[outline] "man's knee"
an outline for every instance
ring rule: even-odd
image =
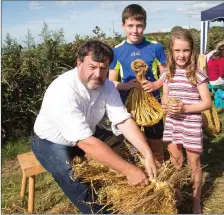
[[[51,169],[51,173],[53,177],[54,177],[57,182],[61,183],[67,181],[75,181],[75,175],[72,166],[72,161],[68,160],[61,160],[57,161],[57,157],[56,160],[54,164],[55,166]]]

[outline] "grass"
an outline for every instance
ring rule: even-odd
[[[209,136],[210,137],[205,136],[204,140],[203,153],[201,157],[202,164],[203,168],[203,180],[202,199],[203,213],[206,214],[224,213],[224,201],[222,197],[224,190],[224,155],[223,157],[224,151],[224,109],[219,109],[218,111],[222,125],[223,123],[222,131],[219,135]],[[191,209],[192,189],[190,185],[188,185],[183,187],[182,193],[183,199],[182,203],[179,208],[179,212],[183,214],[186,213],[190,213]]]
[[[22,172],[17,159],[16,155],[26,152],[31,151],[31,138],[24,138],[17,141],[10,141],[2,150],[2,180],[1,184],[2,200],[1,202],[2,214],[12,214],[16,213],[21,214],[26,214],[28,205],[28,193],[26,193],[25,198],[22,200],[19,195],[21,186]],[[35,213],[40,214],[55,214],[59,213],[64,214],[73,214],[79,213],[77,209],[64,194],[59,187],[52,177],[49,173],[44,173],[36,176],[35,187]]]
[[[206,137],[204,143],[204,151],[202,156],[203,170],[204,174],[202,195],[203,213],[207,214],[224,213],[224,197],[223,199],[224,188],[224,126],[223,126],[221,134],[211,137]],[[27,192],[24,200],[20,199],[19,194],[21,185],[22,173],[16,157],[17,154],[23,153],[31,150],[31,138],[25,138],[16,142],[9,142],[2,150],[2,184],[1,188],[2,192],[2,214],[15,214],[13,213],[23,214],[27,214]],[[35,213],[42,214],[76,214],[80,212],[77,209],[64,194],[48,172],[36,177],[35,196]],[[180,204],[179,212],[183,214],[186,213],[190,213],[191,201],[191,194],[192,190],[190,186],[184,186],[182,191],[183,199],[181,206]],[[224,125],[224,109],[219,111],[220,118]]]
[[[9,141],[6,146],[2,148],[1,154],[2,158],[2,166],[4,166],[4,163],[9,160],[15,158],[17,155],[31,150],[31,138],[23,138],[18,141]]]

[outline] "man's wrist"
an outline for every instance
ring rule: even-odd
[[[149,148],[148,150],[144,150],[142,154],[145,159],[149,159],[153,157],[153,155],[151,149]]]

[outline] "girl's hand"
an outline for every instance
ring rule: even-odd
[[[168,114],[171,115],[177,115],[181,113],[183,113],[183,106],[184,106],[183,102],[181,102],[177,104],[170,104],[168,110]]]
[[[144,90],[145,91],[149,93],[155,91],[154,85],[153,82],[147,81],[149,80],[144,80],[141,84],[141,85]]]

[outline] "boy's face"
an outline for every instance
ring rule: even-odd
[[[125,24],[122,24],[122,26],[127,37],[127,41],[132,44],[136,44],[140,42],[143,38],[143,34],[146,27],[146,23],[145,25],[144,21],[138,21],[134,19],[130,18],[125,20]]]

